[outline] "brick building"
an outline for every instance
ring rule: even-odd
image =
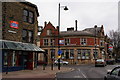
[[[59,45],[58,44],[58,28],[55,28],[49,21],[48,25],[45,21],[45,25],[44,28],[41,33],[40,36],[40,48],[44,49],[48,54],[47,53],[46,57],[47,55],[46,60],[48,63],[49,64],[51,63],[52,59],[57,59],[58,57],[58,46],[61,46],[60,47],[61,52],[62,50],[61,59],[71,62],[70,63],[70,64],[74,64],[75,63],[79,64],[90,63],[94,63],[94,60],[98,58],[102,58],[105,59],[107,55],[106,56],[107,52],[107,51],[105,47],[105,38],[103,24],[101,27],[97,27],[96,25],[92,28],[87,28],[83,30],[79,31],[77,30],[77,26],[75,31],[74,28],[67,28],[67,31],[61,31],[59,37]]]
[[[42,53],[45,51],[40,48],[36,46],[37,35],[38,23],[37,18],[39,15],[38,11],[37,6],[29,2],[3,2],[2,5],[2,39],[0,40],[0,44],[2,44],[2,45],[0,49],[2,49],[2,62],[3,72],[8,71],[12,71],[26,69],[32,69],[37,67],[37,59],[38,53]]]

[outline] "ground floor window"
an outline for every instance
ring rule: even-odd
[[[70,59],[74,59],[74,49],[70,49]]]
[[[97,59],[98,57],[98,51],[99,50],[95,49],[93,51],[93,57],[94,55],[93,59]]]
[[[55,57],[55,49],[52,49],[50,50],[51,58],[52,59],[56,58]]]
[[[78,59],[90,59],[90,49],[78,49],[77,52],[78,53],[77,56]]]

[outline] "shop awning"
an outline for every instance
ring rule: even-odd
[[[26,51],[39,52],[44,52],[42,53],[46,52],[34,44],[29,43],[25,43],[12,41],[4,40],[0,40],[0,49],[4,49],[15,50]]]

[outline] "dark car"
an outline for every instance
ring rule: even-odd
[[[116,61],[116,63],[120,63],[120,58],[118,58],[114,61]]]
[[[106,59],[106,64],[113,64],[111,65],[115,64],[115,59]]]
[[[120,80],[120,66],[117,66],[119,67],[115,67],[111,72],[110,70],[104,78],[104,80]]]

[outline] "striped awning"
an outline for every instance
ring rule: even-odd
[[[44,52],[42,53],[46,52],[34,44],[29,43],[25,43],[13,41],[4,40],[0,40],[0,49],[4,49],[13,50],[28,51],[37,52]]]

